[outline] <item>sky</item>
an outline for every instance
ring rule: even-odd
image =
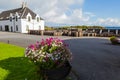
[[[0,0],[0,12],[3,12],[1,11],[12,9],[21,7],[22,3],[23,2],[27,2],[27,7],[28,7],[35,12],[41,16],[45,21],[45,25],[52,26],[56,26],[73,25],[91,25],[108,26],[120,26],[120,4],[119,6],[120,0]]]

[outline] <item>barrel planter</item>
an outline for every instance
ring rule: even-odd
[[[66,61],[63,65],[58,68],[52,69],[42,69],[40,75],[42,72],[42,75],[44,75],[46,79],[44,80],[48,79],[46,80],[62,80],[66,78],[69,74],[71,70],[71,66],[69,62],[70,61]]]

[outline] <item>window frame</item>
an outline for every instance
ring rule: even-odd
[[[31,19],[31,18],[32,17],[28,16],[28,20],[30,23]]]
[[[37,22],[41,21],[40,20],[39,16],[38,18],[37,16]]]
[[[11,23],[13,19],[12,18],[11,16],[9,19]]]
[[[18,20],[18,16],[15,17],[17,23]]]
[[[18,31],[18,25],[16,25],[16,31]]]

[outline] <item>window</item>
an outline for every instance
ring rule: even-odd
[[[39,22],[39,17],[37,17],[37,22]]]
[[[28,20],[30,23],[31,19],[31,18],[32,17],[28,16]]]
[[[41,30],[41,26],[39,26],[39,30]]]
[[[18,18],[19,16],[17,11],[15,15],[15,20],[18,21]]]
[[[26,31],[28,31],[29,30],[29,26],[27,24],[26,26]]]
[[[2,31],[2,26],[0,26],[0,30]]]
[[[12,22],[12,17],[8,18],[10,19],[10,22]]]
[[[10,22],[12,22],[12,20],[13,14],[11,12],[9,18]]]
[[[16,31],[18,31],[18,25],[16,25]]]
[[[16,21],[18,21],[18,17],[16,15]]]

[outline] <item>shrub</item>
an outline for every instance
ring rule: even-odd
[[[113,36],[109,38],[111,39],[110,40],[112,44],[118,44],[119,43],[119,39],[118,41],[117,37]]]

